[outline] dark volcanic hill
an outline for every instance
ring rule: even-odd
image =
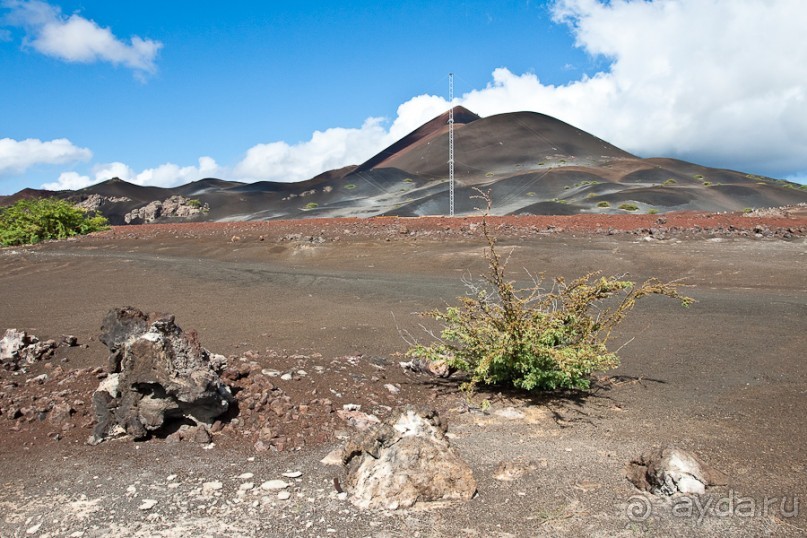
[[[569,214],[578,213],[661,212],[685,210],[730,211],[807,202],[807,189],[789,182],[664,158],[642,159],[555,118],[532,112],[516,112],[483,118],[459,106],[455,110],[455,208],[458,215],[475,213],[474,187],[491,191],[495,214]],[[144,213],[155,222],[188,218],[203,220],[255,220],[287,218],[394,215],[409,216],[448,214],[448,113],[436,117],[360,165],[325,172],[307,181],[294,183],[268,182],[244,183],[207,178],[174,188],[140,187],[115,178],[78,191],[66,191],[52,194],[95,206],[115,223],[142,222]],[[6,203],[20,197],[36,196],[43,191],[26,190],[5,199]],[[166,207],[165,212],[149,213],[156,205]]]

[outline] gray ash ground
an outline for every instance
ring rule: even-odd
[[[804,217],[767,220],[723,215],[666,223],[682,229],[666,239],[646,240],[657,216],[617,234],[620,224],[602,217],[576,220],[589,228],[575,228],[571,220],[496,222],[515,274],[577,275],[597,269],[634,278],[686,279],[698,303],[686,310],[656,298],[640,303],[615,336],[623,365],[601,376],[591,394],[528,398],[500,391],[480,392],[468,401],[456,383],[404,372],[398,365],[407,346],[401,334],[423,335],[417,312],[446,306],[465,291],[461,279],[484,271],[478,227],[473,219],[432,219],[137,226],[70,241],[0,252],[0,328],[22,328],[44,340],[74,333],[79,343],[17,372],[0,370],[0,536],[469,536],[804,536],[807,525],[805,473],[807,426],[803,412],[807,381],[804,361],[807,279]],[[216,425],[209,443],[167,436],[136,443],[124,438],[87,446],[93,420],[89,398],[104,374],[108,350],[97,339],[102,318],[110,308],[130,304],[147,311],[172,312],[184,330],[197,329],[203,347],[230,358],[225,378],[234,388],[239,413]],[[448,423],[450,440],[474,470],[479,494],[468,503],[413,510],[361,511],[342,498],[333,483],[340,469],[319,462],[354,430],[356,415],[341,413],[349,403],[378,416],[403,403],[434,405]],[[701,501],[710,511],[683,517],[671,502],[641,493],[626,480],[624,466],[651,447],[672,443],[698,454],[705,462],[728,475],[730,484],[710,489]],[[755,513],[722,515],[714,508],[732,499],[754,499]],[[506,469],[528,469],[514,481],[497,480]],[[630,511],[637,502],[650,511],[643,518]],[[793,500],[801,500],[801,512],[792,514]]]

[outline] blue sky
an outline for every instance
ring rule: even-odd
[[[534,110],[558,117],[641,156],[673,156],[704,164],[805,181],[807,177],[807,46],[801,36],[807,19],[807,5],[801,0],[682,0],[434,1],[271,2],[145,1],[140,2],[0,0],[0,195],[27,187],[78,188],[116,175],[135,183],[169,186],[210,176],[242,180],[297,181],[328,169],[362,161],[447,108],[447,72],[454,71],[456,102],[484,115],[517,110]]]

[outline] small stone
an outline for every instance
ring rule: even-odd
[[[26,530],[26,534],[31,535],[32,535],[38,532],[42,525],[42,523],[39,523],[31,527]]]
[[[289,478],[298,478],[302,476],[302,472],[298,471],[290,471],[282,473],[282,476]]]
[[[202,489],[203,493],[209,494],[215,491],[223,489],[223,485],[221,481],[210,481],[212,482],[207,482],[202,485]]]
[[[279,500],[287,500],[291,497],[291,493],[288,491],[285,490],[278,492],[277,496]]]
[[[502,409],[495,411],[495,415],[512,420],[523,419],[525,416],[525,414],[511,406],[509,406]]]
[[[254,487],[254,483],[252,482],[248,482],[241,484],[239,487],[239,491],[248,491],[253,489]]]
[[[392,394],[397,394],[400,392],[400,388],[392,384],[385,384],[384,387],[386,389]]]
[[[280,379],[284,381],[288,381],[292,380],[292,376],[290,373],[286,373],[282,375],[281,374]]]
[[[320,462],[321,464],[335,466],[343,464],[342,455],[342,449],[335,449],[327,454]]]
[[[282,480],[271,480],[265,482],[261,484],[260,488],[264,490],[272,491],[273,490],[281,490],[286,488],[291,485]]]
[[[142,502],[142,504],[137,508],[140,510],[146,511],[151,509],[158,504],[158,501],[153,499],[147,499]]]

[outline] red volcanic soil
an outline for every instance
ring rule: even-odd
[[[790,209],[789,216],[777,216],[755,217],[734,213],[681,212],[658,215],[643,214],[607,215],[580,214],[576,215],[558,215],[488,216],[487,221],[496,234],[504,237],[547,233],[646,234],[662,237],[682,236],[689,237],[720,235],[747,237],[759,236],[799,237],[807,234],[807,209]],[[483,217],[436,217],[389,217],[256,221],[221,223],[204,222],[113,227],[111,234],[118,236],[154,236],[181,233],[185,235],[232,235],[237,242],[245,234],[279,235],[300,233],[310,235],[312,231],[340,230],[344,239],[352,236],[367,237],[404,234],[409,235],[443,236],[460,234],[474,235]]]

